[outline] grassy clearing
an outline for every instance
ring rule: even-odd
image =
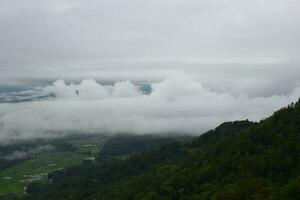
[[[23,162],[6,169],[0,171],[0,195],[8,193],[14,193],[19,195],[23,195],[24,188],[27,184],[34,181],[38,181],[45,180],[49,172],[69,166],[74,165],[81,163],[86,156],[82,154],[74,152],[55,152],[43,154],[37,157]]]

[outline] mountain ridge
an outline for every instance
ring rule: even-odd
[[[176,142],[157,149],[144,152],[130,157],[125,160],[119,160],[104,164],[99,163],[95,164],[78,166],[50,174],[49,181],[43,184],[35,183],[29,186],[26,195],[20,199],[125,199],[145,199],[171,200],[192,199],[295,199],[300,199],[300,101],[299,101],[277,111],[271,116],[257,123],[249,122],[248,120],[223,123],[215,129],[207,132],[192,142],[187,144]]]

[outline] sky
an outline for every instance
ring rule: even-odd
[[[184,132],[199,134],[227,120],[244,119],[259,120],[269,115],[277,109],[297,99],[300,95],[300,2],[296,0],[253,0],[249,1],[231,0],[108,0],[40,0],[0,0],[0,92],[0,98],[7,96],[8,88],[25,88],[22,94],[50,94],[55,97],[32,102],[10,103],[0,103],[0,138],[49,136],[60,131],[71,130],[97,132],[129,132],[138,133]],[[139,87],[140,82],[148,82],[152,88],[151,94],[143,94]]]

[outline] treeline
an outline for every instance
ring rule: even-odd
[[[102,149],[97,158],[97,161],[102,163],[106,162],[110,162],[116,159],[122,159],[126,158],[131,155],[145,151],[147,151],[161,147],[161,146],[169,144],[173,142],[178,141],[185,143],[189,142],[195,137],[188,136],[168,135],[170,136],[162,135],[164,136],[154,135],[132,135],[128,134],[126,135],[118,135],[109,139],[105,144]]]
[[[209,131],[190,143],[186,144],[175,142],[155,150],[151,150],[132,156],[125,160],[116,160],[103,164],[99,163],[95,164],[83,165],[52,173],[49,177],[49,181],[45,183],[36,183],[29,185],[26,195],[20,199],[45,199],[70,199],[133,200],[171,200],[216,199],[224,200],[229,199],[245,200],[252,199],[300,199],[300,101],[276,112],[270,117],[258,123],[253,123],[246,120],[224,123],[214,130]]]

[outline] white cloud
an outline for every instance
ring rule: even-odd
[[[129,81],[120,81],[122,82],[117,82],[115,83],[113,88],[112,89],[112,95],[115,97],[127,97],[138,96],[140,93],[137,87]]]
[[[108,97],[108,89],[103,86],[99,84],[95,81],[91,79],[85,79],[87,80],[83,80],[80,84],[76,85],[77,84],[66,85],[66,83],[62,80],[57,81],[52,84],[54,85],[49,86],[44,89],[45,92],[49,92],[54,94],[56,98],[61,99],[81,98],[82,99],[99,99],[103,98]]]
[[[83,79],[80,84],[73,84],[67,85],[64,80],[60,80],[56,81],[51,85],[44,88],[43,92],[52,94],[58,99],[71,99],[94,100],[98,100],[106,98],[119,97],[128,97],[137,96],[140,94],[138,88],[134,84],[129,81],[123,81],[117,82],[112,86],[104,86],[98,83],[92,79]]]
[[[120,82],[116,83],[112,86],[104,86],[92,80],[84,80],[79,84],[72,84],[68,85],[61,81],[57,81],[53,85],[43,88],[47,92],[55,93],[55,98],[40,101],[12,104],[0,104],[0,140],[15,138],[40,137],[48,137],[66,134],[65,131],[110,133],[133,133],[137,134],[154,133],[178,132],[196,134],[200,134],[204,131],[215,126],[224,121],[244,119],[259,120],[271,114],[276,110],[296,100],[300,95],[300,86],[288,95],[274,95],[267,97],[250,97],[246,95],[234,95],[230,93],[214,92],[203,86],[202,83],[189,76],[185,75],[181,76],[178,75],[173,77],[168,78],[161,82],[152,84],[152,92],[149,94],[143,94],[129,81]]]

